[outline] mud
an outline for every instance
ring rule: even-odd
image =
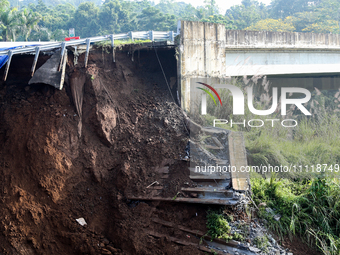
[[[183,124],[181,111],[171,97],[166,85],[154,52],[140,52],[140,58],[133,62],[128,52],[121,51],[116,53],[116,63],[113,64],[111,55],[98,49],[90,54],[88,68],[83,67],[83,60],[80,56],[77,67],[73,65],[72,56],[69,57],[65,89],[58,91],[51,87],[42,84],[27,86],[32,56],[19,56],[13,59],[7,82],[0,85],[0,141],[2,145],[0,151],[0,232],[0,251],[5,254],[171,254],[200,254],[196,248],[176,245],[166,240],[158,240],[146,234],[145,229],[153,229],[152,217],[157,216],[194,226],[200,225],[205,229],[204,210],[192,205],[180,205],[168,203],[157,203],[131,202],[124,198],[128,195],[143,194],[146,186],[158,178],[156,168],[166,160],[172,160],[176,171],[187,171],[186,165],[177,162],[180,156],[184,151],[188,138],[187,132]],[[169,83],[176,77],[174,50],[159,52]],[[88,225],[83,228],[75,220],[83,216]],[[38,68],[49,57],[39,57]],[[169,196],[176,192],[169,182]],[[181,187],[181,179],[175,179]]]

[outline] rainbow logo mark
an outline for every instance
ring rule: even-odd
[[[221,105],[222,107],[222,102],[220,97],[216,90],[211,86],[207,84],[200,82],[196,82],[198,83],[205,86],[210,89],[210,90],[214,92],[214,93],[217,97],[218,98]],[[202,90],[208,94],[213,100],[216,106],[217,106],[217,104],[215,99],[212,93],[208,90],[203,88],[197,87],[198,89]]]

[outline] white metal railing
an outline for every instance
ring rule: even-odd
[[[99,42],[109,40],[111,40],[111,45],[114,49],[114,40],[124,40],[131,39],[132,41],[136,39],[142,40],[161,41],[174,41],[174,39],[177,34],[172,31],[165,32],[151,31],[146,31],[134,32],[130,31],[132,32],[117,34],[113,34],[109,35],[92,37],[81,39],[69,41],[59,42],[52,42],[47,44],[36,46],[24,46],[20,48],[0,51],[0,56],[8,55],[8,58],[4,75],[4,80],[6,80],[12,56],[16,54],[31,53],[35,54],[35,57],[32,68],[32,75],[34,74],[35,68],[38,58],[40,51],[48,51],[60,48],[61,50],[61,64],[65,53],[66,46],[70,46],[87,45],[85,60],[85,66],[87,66],[87,63],[90,46],[91,43]],[[113,51],[113,61],[115,61],[114,55]]]

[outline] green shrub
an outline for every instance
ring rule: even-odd
[[[224,217],[222,214],[219,214],[210,210],[209,209],[207,216],[207,224],[208,232],[207,234],[211,236],[212,239],[218,238],[223,239],[226,241],[232,240],[232,235],[230,234],[231,230],[231,227],[230,227],[228,222]]]

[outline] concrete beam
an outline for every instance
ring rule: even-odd
[[[235,30],[226,30],[226,46],[229,48],[271,48],[294,48],[317,49],[340,49],[340,34],[325,34],[315,33],[293,32],[281,32],[259,31]]]
[[[253,49],[242,49],[244,50],[236,49],[228,49],[226,56],[226,65],[225,74],[229,76],[238,76],[269,75],[300,74],[327,73],[340,73],[340,51],[318,50],[307,51],[305,50],[295,50],[291,51],[287,50],[271,50],[271,51],[260,49],[261,50]]]

